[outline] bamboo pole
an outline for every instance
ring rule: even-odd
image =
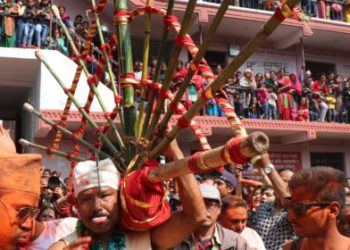
[[[76,56],[80,55],[68,31],[59,14],[58,9],[55,5],[54,7],[53,5],[52,10],[54,13],[68,40],[73,50],[74,55]],[[106,119],[110,125],[115,136],[118,144],[122,152],[125,150],[125,147],[122,139],[121,138],[116,126],[113,121],[110,117],[106,117]],[[103,101],[95,84],[90,84],[90,90],[92,90],[96,97],[99,103],[101,108],[104,113],[107,113],[107,110]],[[84,73],[87,78],[91,77],[82,58],[79,56],[77,61],[78,63],[82,68]],[[99,82],[99,79],[95,79],[95,81]]]
[[[143,58],[142,79],[143,81],[147,81],[148,64],[149,60],[150,35],[151,29],[151,13],[146,11],[145,16],[145,30],[144,39]],[[144,113],[146,97],[146,87],[142,84],[141,83],[140,102],[139,111],[139,115],[137,121],[136,139],[140,139],[144,122]],[[150,6],[153,2],[151,0],[147,0],[147,1],[146,5]]]
[[[77,99],[69,92],[67,92],[67,94],[70,99],[76,107],[94,129],[98,129],[98,126],[93,120],[85,109],[81,108]],[[45,66],[56,80],[64,91],[66,87],[63,82],[58,76],[54,70],[53,70],[45,59],[42,52],[40,51],[36,51],[36,56]],[[120,152],[118,152],[118,151],[107,137],[102,131],[98,131],[98,135],[101,137],[103,141],[114,156],[114,157],[119,156],[120,156]],[[118,157],[121,164],[121,165],[125,165],[124,164],[122,159]]]
[[[275,13],[269,20],[262,28],[255,37],[250,40],[242,50],[239,54],[218,76],[207,88],[213,93],[219,90],[220,87],[224,85],[227,80],[254,52],[278,26],[285,18],[284,14],[281,9],[277,9]],[[175,126],[166,137],[163,137],[159,144],[156,145],[149,154],[149,158],[153,158],[157,157],[160,153],[166,149],[169,144],[183,128],[178,127],[180,126]],[[188,111],[184,116],[185,121],[189,121],[200,111],[207,101],[201,96]],[[298,0],[287,0],[281,8],[284,10],[286,9],[284,8],[293,9],[295,5],[300,1]]]
[[[53,154],[67,159],[67,160],[80,161],[86,161],[83,158],[66,153],[62,151],[52,149],[49,147],[48,147],[30,142],[24,139],[20,139],[19,142],[22,146],[27,147],[29,147],[45,151],[49,154]]]
[[[231,1],[232,0],[224,0],[221,5],[213,21],[210,26],[208,31],[195,57],[192,61],[192,66],[198,65],[201,61],[207,49],[212,38],[213,38],[218,26],[221,22]],[[177,92],[172,102],[176,106],[181,99],[190,83],[192,78],[196,72],[196,69],[192,70],[190,69],[187,74],[183,82]],[[162,121],[159,126],[159,134],[162,134],[166,127],[170,119],[173,112],[171,109],[168,109]],[[156,137],[154,140],[155,141]]]
[[[126,0],[119,0],[115,2],[115,8],[116,12],[115,17],[115,24],[117,28],[118,38],[119,59],[120,59],[119,66],[120,64],[120,75],[122,76],[133,72],[132,52],[131,45],[130,32],[128,26],[128,18],[126,13],[127,9],[127,5]],[[123,111],[125,126],[124,125],[125,135],[129,138],[126,148],[126,159],[129,163],[135,154],[135,146],[130,139],[135,136],[136,112],[134,101],[134,87],[129,85],[123,87]],[[123,82],[121,78],[120,83]]]
[[[157,56],[158,60],[157,62],[155,74],[153,77],[152,81],[154,82],[158,82],[160,74],[161,65],[164,60],[165,51],[166,47],[166,42],[168,37],[169,31],[168,27],[164,24],[163,29],[162,36],[159,48],[157,52]],[[149,98],[143,127],[142,136],[144,136],[149,125],[149,122],[151,117],[153,104],[156,96],[156,92],[152,91],[150,92]],[[172,10],[174,5],[174,0],[169,0],[166,15],[169,16],[172,14]]]
[[[110,62],[108,53],[106,49],[102,49],[102,51],[105,61],[107,69],[108,74],[110,78],[112,89],[114,96],[118,96],[118,92],[116,86],[116,81],[113,73],[112,70],[111,62]],[[94,15],[97,28],[98,35],[100,40],[101,44],[105,45],[105,41],[101,28],[99,14],[101,14],[96,11],[94,11]],[[92,2],[92,7],[93,9],[97,9],[96,1],[95,0],[91,0]]]
[[[51,120],[47,117],[38,111],[31,105],[29,103],[25,103],[23,106],[24,110],[31,113],[48,124],[64,134],[71,138],[78,143],[86,147],[91,151],[95,152],[99,152],[100,156],[107,158],[115,158],[96,148],[91,144],[82,138],[74,135],[74,133],[70,131],[66,128],[60,125],[56,124]]]
[[[195,155],[171,162],[151,170],[148,176],[148,180],[155,183],[167,180],[187,174],[192,172],[209,172],[227,163],[234,163],[233,161],[237,154],[244,157],[248,161],[252,158],[267,152],[269,145],[268,137],[263,132],[255,132],[245,137],[232,138],[225,145],[209,150],[200,152],[198,156],[194,157]],[[239,140],[236,146],[232,145],[233,140]],[[194,166],[195,171],[188,166],[190,165]]]
[[[174,50],[172,52],[169,63],[169,67],[167,69],[164,82],[161,89],[165,91],[169,89],[170,82],[172,81],[173,73],[174,70],[177,64],[179,54],[180,54],[182,47],[183,46],[175,46]],[[190,0],[187,5],[187,10],[186,8],[185,14],[178,37],[182,37],[186,36],[187,32],[188,29],[191,23],[191,20],[194,9],[197,1],[195,0]],[[150,139],[151,137],[156,124],[158,123],[160,117],[164,102],[164,100],[160,99],[157,102],[157,104],[156,109],[151,120],[151,122],[146,133],[146,139]]]

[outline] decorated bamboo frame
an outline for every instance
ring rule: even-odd
[[[70,88],[67,87],[46,60],[42,53],[36,52],[37,57],[47,68],[62,88],[68,98],[59,123],[54,123],[27,103],[24,108],[57,130],[52,146],[44,146],[21,140],[22,145],[46,151],[47,153],[67,158],[72,161],[70,177],[77,161],[86,160],[80,157],[80,147],[85,145],[91,152],[91,160],[95,157],[97,151],[100,156],[112,158],[121,174],[126,172],[127,166],[134,170],[142,168],[146,160],[156,159],[169,145],[183,129],[190,127],[198,138],[203,151],[184,159],[170,163],[152,170],[148,175],[149,181],[156,183],[192,172],[203,172],[210,171],[226,163],[241,165],[255,159],[268,150],[269,142],[267,137],[262,133],[255,133],[248,135],[221,88],[226,81],[280,24],[285,18],[295,15],[293,9],[299,0],[288,0],[281,5],[259,32],[241,51],[239,55],[216,77],[203,57],[210,41],[225,14],[231,0],[223,0],[221,5],[200,48],[197,47],[187,32],[196,4],[196,0],[189,0],[182,25],[172,13],[174,1],[169,0],[167,10],[156,8],[151,0],[147,0],[147,4],[129,13],[126,0],[115,1],[114,22],[116,30],[109,42],[105,43],[101,30],[99,18],[108,0],[101,0],[97,3],[91,0],[91,6],[94,18],[82,53],[77,50],[67,29],[60,18],[56,6],[53,11],[64,31],[73,50],[76,62],[78,66]],[[222,109],[235,136],[226,145],[212,149],[199,127],[193,119],[211,98],[215,99]],[[128,24],[141,15],[145,15],[145,31],[142,76],[141,81],[137,81],[133,70],[132,53],[130,33]],[[152,15],[159,15],[163,18],[164,26],[155,73],[153,79],[147,79],[147,71],[151,28],[150,23]],[[184,46],[193,58],[189,71],[186,76],[183,84],[175,95],[168,90],[180,51]],[[193,76],[199,70],[209,85],[201,89],[199,98],[188,111],[184,108],[180,101]],[[102,57],[98,63],[98,70],[94,75],[90,75],[85,65],[84,61],[90,50],[92,38],[97,32],[101,42]],[[105,68],[110,78],[115,105],[114,109],[109,112],[106,108],[97,87]],[[175,31],[176,36],[174,49],[171,56],[163,84],[158,83],[161,64],[164,60],[165,45],[168,35],[171,30]],[[83,107],[79,105],[74,95],[82,72],[87,76],[87,83],[90,89],[86,103]],[[72,103],[77,107],[82,117],[78,131],[70,131],[66,128],[68,116]],[[90,115],[90,107],[94,97],[98,100],[105,117],[105,123],[100,128]],[[73,138],[74,150],[70,153],[60,151],[59,147],[63,134]],[[167,125],[172,115],[175,111],[181,114],[176,126],[165,136],[160,136]],[[118,58],[119,68],[115,77],[109,58],[113,47],[118,49]],[[95,144],[85,141],[83,137],[88,124],[97,130]],[[140,109],[137,114],[135,103],[135,92],[140,89]],[[161,112],[166,99],[170,101],[168,110],[162,118]],[[118,130],[114,120],[119,115],[122,129]],[[108,130],[112,130],[116,143],[110,140],[107,136]],[[145,108],[146,92],[150,93],[149,98],[149,105]],[[156,110],[152,112],[153,102],[156,102]],[[159,134],[154,134],[154,130],[157,125]],[[122,91],[118,94],[117,87],[118,83]],[[68,190],[72,188],[71,177]]]

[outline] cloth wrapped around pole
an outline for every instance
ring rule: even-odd
[[[167,200],[167,194],[163,182],[153,183],[149,181],[147,177],[151,169],[158,167],[159,163],[154,160],[147,160],[143,169],[134,171],[131,173],[125,176],[121,183],[120,187],[121,205],[122,205],[121,214],[123,225],[126,229],[139,231],[148,230],[151,228],[163,223],[171,216],[171,210]]]

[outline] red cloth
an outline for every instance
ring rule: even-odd
[[[180,71],[176,71],[173,75],[173,81],[177,82],[178,81],[183,81],[187,73],[187,70],[184,68],[183,67]]]
[[[324,83],[324,84],[321,88],[321,84],[320,81],[316,80],[312,85],[312,91],[313,91],[317,92],[322,91],[326,94],[328,94],[329,91],[326,83]]]
[[[165,189],[162,182],[158,183],[150,183],[147,178],[149,172],[153,167],[157,167],[159,163],[153,160],[150,160],[145,162],[146,167],[140,170],[137,170],[128,175],[124,188],[125,177],[121,182],[121,190],[122,202],[125,201],[125,206],[122,204],[121,213],[123,224],[127,229],[142,231],[147,230],[165,222],[171,215],[170,207],[165,196]],[[145,203],[151,206],[146,208],[135,204],[132,199]],[[150,219],[149,222],[145,220]]]

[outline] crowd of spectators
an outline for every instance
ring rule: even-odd
[[[349,83],[350,79],[346,79],[341,75],[337,75],[333,73],[323,74],[316,78],[312,77],[312,73],[309,69],[300,77],[294,72],[287,74],[285,69],[281,68],[278,72],[272,70],[268,72],[255,74],[248,68],[243,73],[239,71],[229,78],[223,88],[231,105],[235,108],[236,114],[241,118],[278,120],[335,122],[340,123],[350,123],[350,90]],[[192,79],[189,86],[182,99],[182,102],[186,108],[190,108],[201,94],[202,89],[206,86],[207,83],[199,71]],[[176,93],[179,87],[183,82],[190,66],[190,62],[184,63],[179,61],[174,72],[170,88],[173,93]],[[205,108],[201,112],[202,115],[214,116],[225,116],[215,99],[210,99]],[[136,60],[134,67],[136,80],[140,80],[142,76],[142,61]],[[150,64],[148,76],[151,80],[155,70],[157,59],[153,58]],[[163,62],[160,72],[160,84],[164,81],[167,65]],[[217,75],[223,70],[219,64],[214,71]],[[303,81],[298,80],[302,77]]]
[[[61,29],[54,18],[51,9],[51,0],[0,0],[0,43],[2,47],[40,48],[43,49],[56,49],[67,55],[71,55],[67,41]],[[89,21],[84,20],[82,15],[77,15],[72,22],[64,6],[58,6],[59,12],[62,19],[68,29],[83,38],[86,38],[89,27]]]
[[[350,0],[301,0],[299,4],[300,9],[308,16],[323,19],[339,21],[350,22]],[[237,6],[247,8],[263,10],[274,11],[279,4],[280,4],[280,0],[232,0],[230,5]],[[220,0],[202,0],[205,2],[220,3]]]

